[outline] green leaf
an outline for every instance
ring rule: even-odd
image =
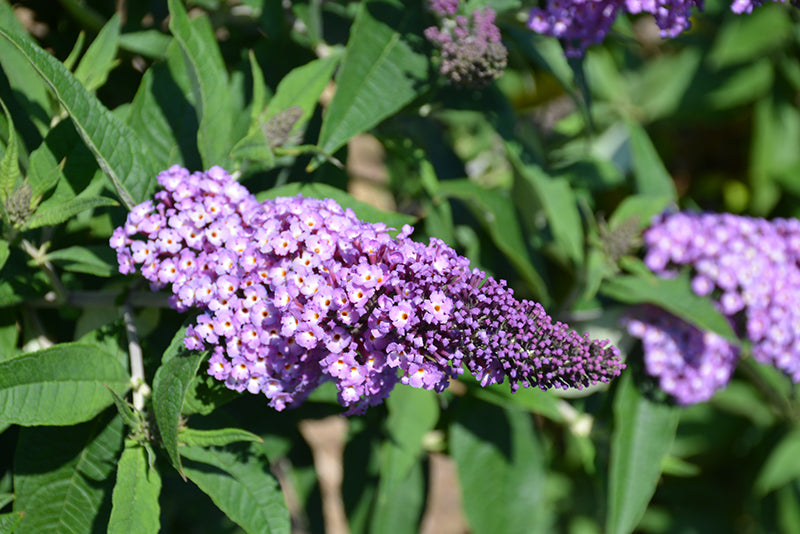
[[[800,477],[800,466],[796,460],[800,454],[800,429],[795,429],[782,438],[772,450],[761,468],[754,485],[754,492],[757,496],[762,497],[771,492],[784,486],[790,482]]]
[[[540,415],[558,423],[564,423],[564,416],[559,406],[563,401],[557,397],[550,391],[546,391],[536,388],[521,388],[512,393],[507,385],[503,384],[484,387],[472,376],[463,375],[458,379],[467,385],[470,395],[501,407],[514,406],[532,413]]]
[[[39,351],[23,355],[0,363],[0,422],[10,422],[25,426],[36,425],[70,425],[91,419],[111,404],[112,400],[105,389],[107,385],[122,395],[129,387],[129,375],[117,359],[93,346],[74,343],[64,343]]]
[[[37,210],[23,225],[23,230],[29,230],[45,226],[50,226],[59,224],[68,220],[74,216],[84,211],[99,207],[118,205],[116,201],[107,197],[81,196],[70,200],[56,207],[45,208]]]
[[[117,272],[116,262],[113,250],[106,246],[84,246],[74,246],[49,252],[45,258],[68,271],[85,273],[100,277],[108,277]]]
[[[159,516],[160,512],[159,497],[161,490],[161,479],[157,470],[149,466],[145,447],[135,445],[130,447],[126,446],[118,463],[116,483],[114,487],[112,499],[112,509],[108,527],[108,534],[139,534],[158,533],[160,529]]]
[[[423,50],[421,25],[418,19],[420,11],[411,8],[400,0],[363,1],[351,30],[344,58],[336,78],[337,89],[323,119],[318,145],[323,153],[333,154],[352,137],[371,128],[409,103],[423,91],[428,67],[427,56],[414,50]]]
[[[239,397],[239,393],[224,386],[224,384],[205,373],[199,373],[194,379],[184,399],[183,414],[188,415],[196,414],[207,415],[211,413],[219,407]],[[333,403],[337,402],[334,394]]]
[[[0,493],[0,509],[4,508],[6,506],[14,501],[14,494],[12,493]]]
[[[713,331],[735,345],[739,345],[740,341],[733,330],[728,319],[717,310],[710,299],[698,296],[692,292],[688,274],[686,272],[674,279],[661,279],[654,276],[630,275],[619,275],[604,281],[600,290],[604,295],[624,303],[633,304],[647,303],[656,305],[664,309],[701,329]]]
[[[654,492],[661,474],[662,465],[675,437],[680,413],[678,408],[653,402],[644,396],[634,384],[630,373],[626,373],[618,385],[614,400],[614,428],[611,443],[606,531],[613,534],[632,532],[643,515]]]
[[[66,160],[62,160],[61,165],[57,162],[52,152],[45,141],[38,148],[31,153],[29,160],[28,176],[27,178],[32,189],[32,197],[38,199],[57,185],[59,181],[63,176],[63,167]]]
[[[439,416],[439,407],[435,392],[404,386],[395,388],[386,402],[389,414],[385,424],[390,438],[385,440],[381,448],[380,459],[380,477],[371,526],[373,532],[414,532],[418,530],[416,507],[413,500],[405,505],[397,504],[400,499],[409,498],[408,489],[420,492],[418,505],[421,509],[422,491],[418,490],[409,478],[414,476],[412,470],[419,464],[424,448],[423,437],[436,426]]]
[[[118,394],[112,389],[108,387],[108,390],[118,411],[124,422],[126,424],[132,429],[136,429],[140,426],[140,422],[130,405]]]
[[[9,243],[6,240],[0,239],[0,271],[2,269],[8,259],[10,255]]]
[[[162,59],[166,54],[167,48],[172,41],[172,37],[164,34],[158,30],[152,29],[122,34],[119,39],[119,47],[126,51],[155,59]]]
[[[152,167],[152,157],[141,142],[137,140],[135,133],[110,112],[70,74],[57,59],[34,44],[28,39],[2,27],[0,34],[22,53],[55,94],[57,98],[72,119],[79,134],[95,157],[99,166],[110,180],[123,204],[129,209],[138,203],[150,197],[156,186],[155,173]]]
[[[262,120],[262,114],[264,112],[271,95],[271,93],[265,82],[263,72],[255,56],[254,52],[250,50],[248,55],[253,81],[250,117],[250,131],[261,128]]]
[[[25,512],[25,517],[16,534],[64,533],[86,533],[102,531],[108,520],[114,473],[119,455],[123,447],[123,425],[121,419],[103,416],[89,422],[75,426],[27,428],[21,429],[14,461],[14,486],[16,497],[13,510]]]
[[[0,534],[11,534],[16,531],[16,529],[24,516],[23,512],[12,512],[4,514],[0,514]]]
[[[639,217],[639,228],[643,229],[650,226],[655,216],[660,214],[675,201],[669,196],[631,195],[622,200],[610,217],[608,223],[611,230],[618,228],[623,222],[634,217]]]
[[[231,150],[231,157],[234,161],[247,160],[257,163],[259,169],[271,169],[275,164],[275,157],[268,138],[260,127],[253,130],[235,144]]]
[[[559,248],[577,265],[582,265],[584,252],[584,233],[580,214],[578,210],[577,201],[568,181],[564,178],[547,176],[540,167],[532,165],[523,165],[518,157],[511,155],[511,160],[522,179],[522,183],[517,185],[535,196],[546,214],[548,225]],[[524,214],[530,207],[521,204],[526,200],[526,195],[515,195],[515,201],[520,212]]]
[[[227,72],[210,24],[206,16],[197,17],[191,22],[180,0],[169,0],[170,21],[168,27],[181,46],[189,73],[195,98],[199,127],[197,135],[197,145],[205,168],[224,163],[231,145],[232,121],[234,112],[228,82]]]
[[[220,447],[241,441],[263,442],[263,439],[256,435],[243,429],[233,428],[206,430],[184,428],[179,431],[178,438],[180,442],[188,446],[197,447],[209,447],[213,446]]]
[[[184,471],[189,479],[211,498],[214,503],[233,521],[249,534],[278,534],[290,532],[289,512],[277,482],[267,470],[268,460],[255,448],[248,445],[227,446],[223,449],[215,448],[182,447],[180,451],[185,460]]]
[[[183,355],[177,356],[162,363],[155,375],[153,383],[153,402],[155,417],[163,444],[170,459],[177,470],[183,477],[183,472],[178,451],[179,438],[178,438],[180,418],[184,399],[202,360],[202,355],[198,353],[190,353]]]
[[[334,71],[339,61],[341,54],[337,54],[312,61],[289,72],[280,82],[266,110],[264,123],[293,106],[299,106],[304,112],[293,127],[291,132],[301,132],[313,114],[321,94],[330,81]]]
[[[782,47],[792,40],[793,27],[792,20],[787,10],[764,5],[764,9],[755,10],[747,16],[737,16],[729,17],[716,34],[714,43],[708,55],[708,61],[713,68],[719,69],[740,63],[749,62],[765,56]]]
[[[476,534],[501,532],[529,534],[554,532],[552,509],[546,490],[545,451],[537,438],[529,414],[514,408],[501,409],[466,397],[459,401],[450,429],[450,452],[457,465],[464,509],[472,532]]]
[[[666,169],[644,128],[637,123],[631,121],[627,124],[630,137],[633,172],[635,180],[636,193],[649,196],[668,197],[673,200],[677,200],[677,192],[671,176]]]
[[[81,82],[89,91],[93,91],[105,84],[109,73],[117,65],[116,58],[120,35],[120,25],[119,14],[115,13],[103,27],[87,50],[74,72],[75,78]]]
[[[531,263],[519,223],[512,205],[512,200],[499,192],[487,189],[467,180],[450,180],[439,182],[438,195],[444,198],[456,198],[465,202],[488,230],[494,244],[506,256],[522,278],[533,291],[540,302],[545,306],[549,301],[547,287],[544,281]]]
[[[0,163],[0,202],[4,202],[9,198],[16,188],[17,183],[21,178],[21,174],[19,169],[17,140],[13,120],[8,109],[2,99],[0,99],[0,105],[8,122],[9,136],[5,152]]]
[[[362,221],[371,222],[382,222],[391,228],[400,229],[403,225],[414,223],[416,219],[412,216],[395,212],[387,212],[355,199],[346,192],[326,184],[320,183],[303,184],[295,182],[257,194],[256,198],[260,201],[281,197],[301,195],[305,197],[321,199],[329,198],[334,200],[344,208],[351,208]]]

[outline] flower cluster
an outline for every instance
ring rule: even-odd
[[[800,221],[792,219],[767,220],[728,214],[701,214],[676,213],[660,216],[643,236],[648,249],[644,263],[659,276],[672,278],[682,266],[689,266],[692,273],[691,285],[695,294],[712,298],[719,311],[731,320],[739,335],[752,343],[752,356],[759,362],[773,366],[787,375],[796,383],[800,381]],[[701,336],[703,343],[699,354],[693,354],[699,345],[683,345],[679,343],[645,342],[645,359],[651,374],[662,377],[683,376],[690,381],[696,373],[689,368],[701,362],[716,360],[720,366],[720,375],[696,375],[706,377],[708,392],[724,386],[734,361],[730,347],[721,340],[698,334],[679,334],[684,337]],[[637,323],[649,323],[657,331],[687,330],[689,326],[679,326],[665,319],[653,319],[652,313],[649,318],[631,322],[629,327],[634,334],[645,339],[647,328]],[[662,365],[663,360],[673,362],[672,367]],[[687,393],[685,399],[693,398]]]
[[[441,56],[440,73],[453,83],[460,86],[483,87],[501,75],[507,64],[507,51],[501,41],[500,31],[494,22],[496,14],[491,8],[477,9],[470,15],[458,15],[459,0],[429,0],[429,9],[441,17],[440,26],[431,26],[424,31],[426,38],[440,50]]]
[[[516,300],[504,282],[488,278],[439,239],[426,245],[411,240],[409,225],[393,238],[385,225],[365,223],[333,201],[297,196],[259,202],[218,166],[194,175],[177,165],[157,176],[163,190],[131,211],[125,225],[114,231],[110,244],[117,252],[121,273],[131,273],[137,264],[154,289],[171,287],[171,303],[177,310],[200,309],[196,323],[188,329],[185,344],[190,349],[213,348],[208,372],[231,389],[265,394],[275,409],[297,405],[324,380],[335,381],[341,403],[355,413],[383,401],[397,382],[440,392],[466,367],[484,384],[501,383],[507,376],[512,385],[565,388],[607,382],[623,369],[617,350],[605,341],[591,341],[548,317],[539,304]]]
[[[703,9],[703,0],[548,0],[546,9],[537,7],[530,10],[528,24],[529,28],[538,33],[555,37],[563,41],[565,45],[565,53],[571,57],[581,56],[589,46],[602,42],[605,38],[618,14],[622,10],[631,14],[648,13],[654,17],[662,38],[673,38],[690,28],[691,8]],[[753,7],[761,4],[763,0],[733,0],[731,7],[732,11],[738,14],[751,12]]]
[[[658,308],[648,306],[639,308],[626,320],[628,332],[633,336],[641,339],[645,356],[645,368],[647,373],[658,378],[660,388],[675,398],[678,403],[686,405],[702,402],[711,398],[715,392],[727,385],[738,361],[738,352],[735,347],[713,332],[703,332],[692,325]]]

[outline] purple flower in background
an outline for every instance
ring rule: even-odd
[[[176,166],[158,175],[163,189],[152,203],[135,208],[110,242],[117,252],[121,271],[138,264],[154,289],[169,285],[173,294],[171,304],[181,311],[194,306],[203,312],[187,332],[186,345],[189,349],[214,348],[207,372],[232,390],[264,393],[276,410],[299,404],[323,381],[335,381],[341,403],[354,414],[383,401],[397,382],[440,392],[467,367],[484,385],[509,380],[513,391],[521,385],[548,388],[582,387],[612,379],[624,369],[616,349],[604,341],[592,341],[549,317],[538,303],[516,300],[505,282],[488,277],[440,240],[432,239],[428,245],[412,241],[408,225],[394,238],[384,224],[365,223],[333,201],[294,197],[259,202],[219,167],[195,174]],[[190,242],[185,235],[202,236]]]
[[[726,386],[738,361],[738,350],[713,332],[705,332],[659,308],[653,307],[640,307],[625,320],[629,334],[642,340],[646,372],[659,380],[659,388],[674,397],[679,404],[687,405],[707,401],[718,390]]]
[[[564,43],[566,55],[572,57],[583,56],[587,47],[603,41],[620,11],[626,11],[631,14],[647,13],[653,16],[663,38],[673,38],[690,28],[691,8],[704,9],[703,0],[547,0],[546,8],[534,7],[529,12],[528,27],[534,32],[558,38]],[[751,12],[754,7],[762,4],[764,0],[733,0],[731,10],[738,14]],[[773,0],[781,2],[785,0]]]
[[[787,375],[795,383],[800,382],[800,221],[793,219],[776,219],[772,221],[728,214],[707,214],[673,213],[658,217],[643,236],[647,249],[645,264],[659,276],[669,278],[676,276],[679,270],[688,267],[691,271],[691,288],[697,295],[710,297],[721,313],[729,318],[740,336],[752,342],[752,355],[758,362],[773,366]],[[695,355],[690,353],[700,345],[673,345],[671,350],[678,350],[686,361],[707,360],[702,351]],[[648,352],[655,344],[648,344],[643,338],[646,362],[653,358]],[[718,359],[728,351],[715,341],[714,345],[719,352]],[[708,388],[720,386],[709,378]]]
[[[507,64],[507,51],[502,43],[499,28],[494,24],[496,13],[490,8],[479,9],[468,15],[456,15],[459,5],[458,0],[432,0],[429,5],[431,10],[442,18],[440,25],[427,28],[424,33],[426,38],[435,46],[440,49],[441,58],[440,73],[453,84],[472,87],[483,87],[501,75]]]

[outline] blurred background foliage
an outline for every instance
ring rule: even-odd
[[[522,3],[512,0],[470,1],[470,5],[495,7],[510,66],[498,81],[481,91],[450,86],[437,76],[434,56],[421,31],[435,22],[421,1],[407,2],[402,35],[409,47],[399,61],[418,77],[399,106],[357,132],[326,134],[322,113],[332,112],[330,79],[350,39],[361,1],[198,0],[186,4],[195,29],[220,47],[208,56],[224,67],[226,101],[200,102],[191,89],[184,59],[169,32],[166,1],[40,0],[0,4],[0,27],[24,29],[148,144],[155,172],[176,162],[196,171],[216,163],[228,166],[251,191],[268,195],[349,191],[342,199],[363,217],[398,225],[414,223],[417,238],[439,237],[491,274],[508,280],[518,296],[540,300],[555,317],[619,344],[628,359],[626,376],[603,392],[566,400],[535,390],[509,395],[506,385],[483,390],[466,379],[440,396],[399,387],[385,405],[346,421],[341,501],[351,532],[463,532],[565,532],[587,534],[598,532],[800,532],[800,437],[796,391],[784,376],[746,360],[730,386],[706,403],[682,410],[672,406],[642,372],[640,349],[622,335],[618,320],[629,304],[648,300],[679,307],[690,300],[688,285],[646,287],[636,258],[640,230],[661,210],[677,207],[769,217],[800,216],[800,12],[786,5],[768,3],[747,16],[734,16],[723,2],[711,0],[683,36],[664,43],[649,18],[619,19],[605,45],[592,47],[582,60],[566,60],[557,41],[530,33],[519,16]],[[340,412],[331,389],[323,388],[299,409],[276,414],[258,397],[244,395],[205,416],[192,415],[192,427],[242,426],[265,439],[261,449],[282,485],[296,532],[319,532],[332,523],[320,481],[320,447],[312,448],[303,422],[325,421]],[[0,97],[10,108],[24,166],[35,173],[34,149],[48,143],[64,177],[39,209],[83,196],[112,195],[93,157],[44,83],[5,40],[0,40]],[[102,331],[119,340],[120,322],[105,325],[114,302],[98,310],[72,305],[51,309],[23,305],[18,297],[41,299],[48,280],[29,275],[26,257],[13,251],[2,273],[0,332],[18,350],[31,350],[43,324],[52,340],[65,342]],[[69,290],[123,289],[105,241],[126,214],[122,207],[82,211],[61,225],[39,230]],[[233,532],[238,528],[162,460],[161,526],[164,532]],[[150,378],[182,317],[161,304],[136,310]],[[277,147],[249,137],[254,128],[296,102],[304,117]],[[27,431],[12,426],[0,434],[0,497],[12,491],[12,464],[25,466],[15,446]],[[448,488],[459,505],[440,508],[434,489],[440,459],[454,463],[460,486]],[[207,146],[198,141],[200,107],[223,118]],[[714,322],[691,304],[682,308],[687,319],[707,325]],[[1,156],[9,149],[9,120],[0,115]],[[304,65],[312,65],[282,93],[280,84]],[[397,4],[373,2],[375,21]],[[222,134],[222,121],[231,133],[227,147],[214,136]],[[338,92],[348,83],[339,64]]]

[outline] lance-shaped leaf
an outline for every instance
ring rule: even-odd
[[[5,514],[0,514],[0,534],[11,534],[15,531],[21,520],[24,516],[23,512],[13,512]]]
[[[0,363],[0,421],[22,425],[70,425],[89,420],[113,402],[106,389],[106,385],[122,394],[129,388],[129,375],[116,357],[106,353],[94,346],[74,343],[56,345],[50,348],[20,356]]]
[[[75,71],[75,76],[88,90],[93,91],[105,83],[110,72],[116,65],[116,56],[120,35],[120,24],[119,15],[115,14],[103,27],[82,58]]]
[[[99,166],[110,180],[123,204],[129,209],[151,196],[156,186],[155,175],[151,157],[146,148],[138,141],[134,132],[118,118],[110,112],[55,58],[23,36],[4,28],[0,28],[0,36],[6,39],[20,51],[52,90],[73,121],[78,132],[95,157]]]
[[[153,384],[153,403],[155,416],[161,438],[167,453],[176,469],[183,475],[178,448],[179,423],[184,399],[202,359],[202,355],[198,353],[188,353],[168,360],[161,365],[156,373]]]
[[[631,533],[644,513],[655,491],[662,469],[662,464],[670,449],[676,433],[679,417],[678,408],[654,402],[644,397],[633,382],[629,372],[621,380],[616,392],[614,402],[614,432],[612,436],[608,497],[608,513],[605,532],[614,533]]]
[[[9,134],[8,142],[2,160],[0,160],[0,202],[5,202],[11,195],[14,190],[18,180],[21,178],[18,162],[18,151],[16,135],[13,120],[4,102],[0,99],[0,105],[8,122]]]
[[[14,534],[81,533],[102,531],[108,520],[114,472],[117,460],[123,446],[123,425],[120,418],[103,415],[89,422],[74,426],[25,428],[21,429],[14,461],[15,510],[25,512],[25,517]]]
[[[198,148],[205,167],[223,164],[230,148],[233,123],[233,107],[224,62],[207,18],[199,17],[191,22],[182,3],[178,0],[168,0],[170,15],[169,29],[180,44],[188,69],[197,108],[199,127],[197,138]]]
[[[116,481],[112,497],[112,509],[108,527],[108,534],[141,534],[158,533],[160,529],[159,517],[160,509],[158,501],[161,489],[161,479],[157,469],[149,467],[146,449],[138,444],[125,448],[118,463]]]
[[[249,534],[277,534],[290,532],[289,512],[277,481],[267,470],[268,461],[255,448],[248,445],[227,446],[223,449],[217,448],[181,447],[181,455],[188,461],[184,461],[184,471],[189,479],[193,482],[233,521],[241,527]]]
[[[318,145],[323,153],[332,154],[346,143],[350,138],[375,126],[382,120],[408,104],[423,91],[427,77],[428,59],[422,51],[422,30],[419,19],[419,12],[400,0],[363,1],[351,30],[344,58],[336,79],[337,89],[323,120]]]
[[[263,439],[256,435],[243,429],[231,428],[205,430],[197,429],[185,428],[180,430],[179,437],[180,442],[188,446],[199,447],[209,447],[213,446],[220,447],[233,443],[245,441],[259,442],[263,442]]]

